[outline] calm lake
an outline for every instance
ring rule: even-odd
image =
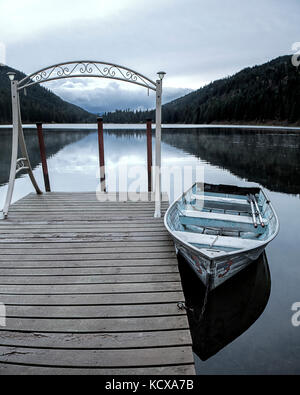
[[[199,320],[204,298],[204,290],[202,284],[180,258],[180,265],[184,289],[190,310],[188,314],[193,338],[197,374],[300,374],[300,326],[292,326],[292,305],[300,300],[300,133],[289,131],[283,132],[266,130],[183,128],[162,129],[162,164],[164,168],[177,168],[203,166],[205,182],[231,184],[242,186],[259,185],[265,188],[277,212],[280,222],[280,233],[266,250],[266,254],[244,271],[209,295],[203,318]],[[97,134],[95,130],[83,129],[53,129],[44,131],[51,187],[52,191],[96,191],[99,182]],[[110,173],[117,165],[146,166],[146,135],[143,130],[125,129],[105,130],[104,139],[108,186]],[[2,128],[0,150],[0,206],[3,207],[10,164],[11,131]],[[26,128],[25,135],[32,164],[39,185],[43,187],[43,180],[36,131]],[[20,175],[15,184],[14,201],[34,190],[26,176]],[[174,176],[169,189],[163,176],[163,190],[167,190],[172,201],[180,191],[179,180]],[[147,181],[145,176],[143,188],[147,188]]]

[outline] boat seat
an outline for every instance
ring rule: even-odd
[[[191,195],[189,204],[193,207],[201,207],[212,210],[218,209],[223,211],[223,210],[236,212],[251,213],[251,206],[246,200],[238,199],[225,198],[221,197],[209,196]]]
[[[220,213],[210,213],[194,210],[182,210],[181,212],[183,216],[189,217],[205,219],[213,220],[218,221],[228,221],[232,222],[239,223],[253,224],[252,218],[251,216],[239,215],[228,214]]]
[[[248,249],[258,247],[265,243],[261,242],[263,241],[249,239],[245,239],[232,237],[222,236],[209,235],[189,232],[179,231],[174,231],[174,236],[190,244],[196,244],[207,245],[210,247],[218,247],[222,248],[223,247],[237,249]]]
[[[192,199],[190,200],[195,200],[217,202],[222,203],[235,204],[247,206],[251,206],[250,205],[247,200],[247,199],[223,197],[221,196],[214,196],[203,194],[199,195],[195,194],[192,194],[190,198]]]
[[[219,213],[206,212],[189,209],[190,210],[181,210],[179,218],[181,223],[184,225],[190,225],[208,227],[217,227],[222,228],[233,229],[246,232],[254,232],[259,234],[264,233],[266,228],[263,228],[259,223],[257,228],[254,227],[252,217],[244,215],[235,215],[231,214]],[[268,222],[265,218],[263,223],[267,224]]]

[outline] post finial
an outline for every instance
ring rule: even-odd
[[[15,72],[8,72],[7,74],[10,80],[10,81],[14,81],[16,74]]]
[[[166,72],[162,71],[160,71],[157,73],[161,81],[162,81],[166,74]]]

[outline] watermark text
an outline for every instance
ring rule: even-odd
[[[292,46],[292,50],[295,52],[293,56],[292,54],[292,60],[291,58],[292,63],[295,67],[299,67],[300,63],[300,42],[294,42]]]
[[[295,302],[292,306],[291,310],[295,312],[292,317],[291,322],[292,320],[292,325],[295,327],[299,327],[300,325],[300,302]]]
[[[0,303],[0,327],[5,327],[6,325],[6,306],[2,303]]]
[[[6,64],[6,47],[4,43],[0,41],[0,66],[2,66]]]

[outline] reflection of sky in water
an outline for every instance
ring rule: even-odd
[[[52,191],[94,191],[98,188],[99,170],[99,164],[97,134],[92,133],[78,141],[67,145],[48,160],[48,166]],[[187,153],[168,144],[162,143],[162,185],[163,191],[167,191],[171,200],[181,193],[182,189],[191,182],[195,180],[195,174],[188,176],[191,172],[184,174],[183,167],[188,166],[195,170],[195,166],[205,166],[205,180],[220,183],[244,183],[226,170],[215,167]],[[127,164],[129,176],[136,166],[143,167],[144,175],[142,181],[141,190],[147,190],[146,157],[146,135],[129,135],[123,134],[119,136],[104,133],[106,175],[108,190],[119,190],[118,185],[125,186],[124,182],[118,180],[116,189],[114,171],[119,165],[121,169]],[[16,180],[14,195],[13,199],[16,200],[34,190],[31,186],[26,175]],[[38,183],[43,187],[41,164],[34,170]],[[0,206],[4,203],[5,187],[0,187]],[[131,184],[137,176],[133,175],[128,180],[127,189],[131,191]],[[169,185],[167,176],[168,170],[174,173]],[[155,141],[153,137],[153,165],[155,162]],[[179,167],[182,172],[182,179],[177,176]]]
[[[262,316],[242,335],[233,342],[207,361],[203,362],[196,358],[197,368],[202,373],[300,373],[300,329],[291,325],[291,305],[300,300],[299,286],[300,282],[300,269],[299,265],[300,249],[300,202],[299,197],[279,192],[268,192],[277,211],[280,220],[281,230],[278,237],[271,243],[267,250],[272,282],[270,300]],[[95,191],[98,186],[99,168],[97,133],[91,133],[80,140],[65,146],[48,159],[49,172],[52,191]],[[124,164],[129,164],[129,170],[133,166],[146,166],[146,135],[105,134],[105,156],[108,184],[110,189],[110,177],[115,167]],[[244,185],[255,185],[234,175],[230,171],[208,163],[187,152],[184,148],[177,148],[176,144],[170,145],[165,142],[162,145],[162,166],[170,168],[175,167],[205,165],[205,182]],[[16,180],[14,201],[34,190],[26,176]],[[39,185],[44,186],[40,164],[34,171]],[[179,182],[175,179],[171,189],[171,199],[179,193]],[[6,186],[0,188],[0,205],[3,205],[6,190]],[[164,191],[167,183],[163,174],[162,181]],[[143,189],[147,190],[146,177],[144,177]],[[258,171],[257,180],[260,175]]]

